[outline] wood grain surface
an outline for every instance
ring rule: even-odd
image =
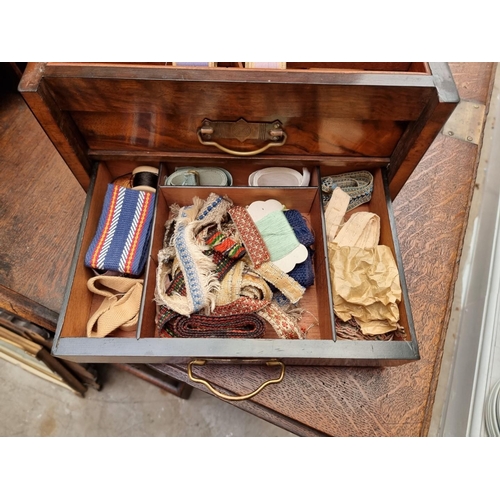
[[[317,155],[328,156],[383,157],[391,154],[408,124],[419,120],[424,109],[437,98],[434,78],[432,74],[390,71],[383,73],[355,70],[337,71],[242,71],[235,69],[215,68],[206,72],[173,67],[118,65],[51,63],[37,66],[31,62],[20,86],[27,101],[72,168],[71,157],[65,153],[69,145],[79,153],[87,145],[93,155],[110,149],[125,152],[144,151],[202,153],[219,151],[212,145],[200,143],[197,132],[204,120],[231,122],[243,118],[249,122],[272,122],[278,118],[289,138],[278,148],[268,149],[269,156],[294,155],[298,156]],[[226,135],[221,142],[214,135],[213,140],[232,150],[249,153],[263,146],[266,136],[258,140],[239,135]],[[51,129],[55,123],[64,125],[58,134]],[[62,149],[59,139],[65,137],[71,142]],[[37,72],[42,77],[35,92],[35,85]]]
[[[5,82],[0,88],[0,169],[2,178],[0,188],[0,306],[44,327],[54,329],[61,306],[85,197],[84,192],[26,105],[20,94]]]
[[[425,436],[428,431],[441,360],[442,348],[447,328],[466,226],[469,207],[475,183],[479,146],[439,134],[436,139],[393,203],[410,299],[421,356],[421,360],[401,366],[381,369],[367,368],[288,367],[284,382],[269,387],[253,399],[253,403],[235,404],[251,411],[254,403],[257,415],[262,407],[275,413],[274,422],[294,432],[287,424],[287,419],[305,424],[303,435],[309,435],[310,428],[331,436]],[[197,372],[212,382],[221,390],[229,393],[242,394],[258,386],[266,376],[266,369],[253,366],[226,366],[206,365]],[[462,98],[487,104],[494,65],[489,63],[450,64]],[[184,367],[161,366],[165,372],[187,381]]]
[[[215,121],[233,121],[241,116],[250,122],[272,122],[278,116],[289,138],[284,145],[267,151],[272,157],[284,154],[311,155],[387,156],[391,154],[408,121],[417,120],[433,92],[432,88],[397,86],[389,87],[310,85],[288,85],[257,83],[167,81],[104,79],[48,78],[44,81],[63,113],[69,113],[91,150],[157,151],[216,152],[216,148],[200,144],[196,132],[206,118]],[[225,147],[239,151],[252,151],[263,145],[264,141],[225,138],[221,142]],[[25,97],[34,99],[30,93]]]

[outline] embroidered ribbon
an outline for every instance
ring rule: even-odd
[[[330,198],[335,188],[339,187],[351,197],[347,210],[349,211],[364,203],[370,201],[373,190],[373,177],[371,173],[367,171],[357,171],[348,173],[328,176],[322,178],[321,184],[323,204],[326,205]]]
[[[211,256],[213,263],[215,263],[214,273],[217,280],[221,281],[229,270],[234,266],[237,260],[229,257],[219,252],[210,250],[203,253],[206,255]],[[182,272],[177,272],[166,291],[166,296],[179,295],[186,297],[187,295],[186,283]]]
[[[247,312],[256,312],[270,324],[280,338],[291,339],[298,339],[303,338],[303,334],[297,321],[272,302],[272,292],[262,278],[253,275],[244,258],[227,274],[221,285],[221,289],[218,295],[218,304],[213,313],[234,311],[238,313]]]
[[[180,212],[174,232],[173,242],[181,271],[184,277],[187,291],[187,300],[177,300],[178,296],[172,296],[169,306],[181,314],[188,315],[206,308],[210,308],[215,298],[215,292],[218,287],[218,282],[213,273],[215,266],[211,258],[206,256],[197,243],[194,232],[197,223],[188,207],[183,207]]]
[[[225,305],[217,306],[214,310],[212,314],[214,316],[229,316],[233,314],[239,314],[252,313],[257,312],[267,307],[270,303],[270,301],[266,300],[253,299],[245,296],[242,296]]]
[[[237,259],[245,255],[246,251],[243,246],[236,242],[222,231],[218,230],[206,238],[206,243],[217,251],[233,259]]]
[[[128,331],[136,329],[138,318],[143,287],[143,280],[128,278],[117,276],[109,276],[104,275],[91,278],[86,284],[90,292],[103,296],[104,299],[97,311],[92,315],[87,324],[87,336],[101,338],[106,336],[118,328]]]
[[[275,304],[271,303],[269,306],[257,312],[264,319],[269,322],[280,338],[287,339],[304,339],[304,334],[296,321],[295,321]]]
[[[209,335],[201,335],[197,334],[196,336],[227,337],[230,330],[234,332],[234,324],[230,325],[229,318],[237,316],[237,323],[241,331],[242,321],[248,321],[255,326],[246,332],[251,336],[248,338],[254,338],[252,332],[259,328],[255,323],[255,313],[268,306],[270,302],[266,300],[261,300],[251,299],[247,297],[241,297],[228,304],[216,307],[210,316],[205,316],[204,323],[199,322],[194,326],[208,325]],[[160,337],[171,336],[171,337],[182,336],[195,336],[193,335],[184,335],[183,331],[179,332],[177,320],[178,314],[164,306],[160,306],[158,316],[158,329]],[[191,315],[192,319],[201,315]],[[257,316],[258,322],[263,321]],[[181,322],[181,327],[186,324]],[[187,324],[192,329],[193,325]],[[215,318],[215,322],[210,320]],[[221,329],[224,331],[217,331]]]
[[[264,262],[259,268],[254,271],[260,275],[260,276],[280,290],[290,301],[293,305],[301,299],[305,292],[305,288],[302,286],[290,276],[285,273],[271,262]]]
[[[242,297],[270,302],[273,296],[271,289],[264,279],[252,272],[250,264],[245,257],[237,263],[226,275],[222,281],[216,300],[216,311],[220,306],[225,306],[229,304],[233,304]],[[249,312],[247,309],[245,312]]]
[[[96,233],[87,252],[85,259],[86,266],[96,269],[115,271],[136,276],[141,274],[145,265],[154,207],[155,194],[143,191],[130,189],[114,184],[108,184],[103,206]]]
[[[228,272],[222,281],[220,289],[217,295],[217,305],[208,318],[226,316],[256,313],[269,323],[280,338],[289,339],[302,339],[304,335],[298,323],[297,319],[291,316],[271,301],[272,293],[265,281],[252,273],[249,263],[242,259]],[[176,312],[163,305],[159,309],[157,325],[160,338],[166,336],[177,336],[173,320],[178,316]]]
[[[156,300],[159,306],[157,324],[160,336],[203,336],[218,337],[237,336],[248,336],[248,327],[231,323],[229,319],[213,320],[217,318],[232,318],[239,315],[258,315],[270,323],[280,338],[304,338],[296,317],[289,315],[275,304],[271,303],[272,293],[267,282],[272,283],[294,304],[303,296],[306,289],[269,261],[269,254],[250,216],[243,207],[223,207],[225,201],[219,197],[212,197],[200,208],[199,200],[193,199],[193,206],[179,208],[174,222],[166,222],[165,245],[171,245],[160,250],[157,275]],[[217,257],[215,266],[211,268],[211,276],[217,278],[217,286],[212,286],[210,307],[204,307],[204,314],[197,314],[187,301],[198,292],[199,276],[194,267],[199,264],[199,259],[188,245],[199,242],[200,238],[212,248],[201,252],[205,258],[210,254]],[[223,230],[227,225],[221,223],[223,210],[229,212],[245,249]],[[308,241],[315,241],[310,231],[302,236]],[[250,335],[260,335],[256,326],[255,332],[251,330]],[[300,212],[300,223],[305,224]],[[261,264],[255,269],[255,261]],[[188,316],[195,319],[190,323]],[[201,333],[202,329],[206,329],[206,334]],[[162,291],[166,285],[167,293]],[[172,275],[172,280],[167,284]]]
[[[237,228],[247,252],[255,268],[257,269],[265,262],[270,261],[270,255],[265,243],[260,234],[257,227],[245,208],[240,206],[234,206],[228,211]]]

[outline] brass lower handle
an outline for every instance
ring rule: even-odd
[[[191,381],[203,384],[206,387],[215,395],[222,399],[230,401],[241,401],[250,399],[262,391],[267,385],[279,383],[283,380],[285,373],[285,365],[281,362],[277,360],[273,360],[266,362],[267,366],[281,366],[281,372],[278,378],[265,381],[259,388],[248,394],[239,396],[233,396],[224,394],[217,390],[207,381],[193,375],[192,367],[195,365],[202,366],[206,364],[206,360],[193,360],[188,365],[188,376]]]

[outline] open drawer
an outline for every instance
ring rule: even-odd
[[[401,321],[405,334],[404,338],[396,336],[391,340],[351,340],[336,338],[323,207],[321,200],[320,179],[322,175],[330,175],[336,171],[328,167],[311,169],[310,187],[251,187],[242,185],[254,168],[252,159],[236,165],[229,160],[222,166],[230,172],[234,181],[233,186],[217,187],[187,186],[158,186],[147,264],[143,275],[144,283],[137,329],[132,331],[116,330],[104,338],[90,338],[86,336],[87,323],[101,299],[87,290],[87,281],[94,276],[94,271],[84,264],[85,255],[96,231],[108,183],[131,172],[138,164],[123,162],[98,163],[89,191],[65,300],[58,327],[53,351],[55,355],[66,359],[90,362],[180,363],[198,359],[227,360],[240,361],[258,359],[263,361],[277,359],[289,364],[346,365],[388,365],[418,359],[418,350],[395,229],[385,171],[376,167],[371,170],[374,178],[374,187],[371,201],[358,208],[375,213],[380,217],[381,236],[380,243],[389,247],[397,262],[403,295],[399,308]],[[264,337],[256,339],[224,338],[173,338],[159,333],[157,322],[158,310],[154,299],[157,276],[158,253],[163,243],[166,222],[169,218],[172,205],[184,206],[192,204],[194,196],[205,200],[212,192],[227,197],[237,206],[246,206],[255,201],[277,199],[289,209],[299,210],[315,237],[313,262],[314,282],[297,305],[305,311],[301,319],[304,339],[281,339],[267,322]],[[173,162],[162,164],[161,182],[179,164]]]
[[[225,360],[282,360],[289,364],[360,365],[388,365],[418,359],[418,351],[395,228],[391,204],[458,103],[458,93],[446,63],[287,63],[286,68],[245,67],[245,63],[219,63],[215,66],[200,67],[163,63],[29,63],[18,89],[84,189],[89,193],[54,348],[54,355],[77,361],[102,362],[176,363],[202,358]],[[86,338],[86,323],[97,306],[85,283],[94,275],[83,261],[96,229],[108,183],[141,165],[161,167],[160,183],[179,166],[220,166],[232,173],[233,185],[217,191],[241,206],[267,197],[280,200],[289,208],[296,207],[309,223],[315,237],[313,262],[315,282],[303,297],[304,319],[316,324],[303,325],[307,338],[290,340],[276,337],[269,328],[260,339],[172,338],[160,337],[155,320],[154,285],[165,221],[170,215],[172,204],[186,204],[196,196],[207,196],[209,189],[196,187],[157,187],[152,236],[145,272],[138,327],[135,331],[117,332],[104,338]],[[397,264],[401,284],[400,323],[406,335],[387,340],[347,340],[336,334],[320,186],[322,176],[368,169],[375,179],[372,200],[360,210],[368,210],[380,216],[380,244],[388,246]],[[254,171],[267,167],[288,167],[300,172],[305,168],[312,174],[309,188],[248,187],[248,176]]]

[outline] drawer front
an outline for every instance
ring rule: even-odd
[[[333,322],[333,308],[325,238],[324,219],[319,188],[320,176],[336,173],[333,167],[324,166],[311,172],[311,188],[251,188],[244,185],[244,178],[253,169],[251,160],[246,160],[244,177],[239,174],[241,163],[236,166],[226,165],[231,170],[235,184],[231,187],[220,188],[180,187],[160,187],[157,192],[153,230],[149,251],[150,255],[144,275],[144,287],[137,331],[116,332],[106,338],[86,338],[86,325],[96,306],[96,299],[87,289],[87,281],[95,274],[83,264],[85,255],[95,233],[108,183],[132,170],[137,164],[119,162],[101,163],[96,169],[89,192],[62,312],[59,320],[53,352],[57,356],[74,361],[96,362],[179,363],[208,358],[219,362],[253,360],[265,361],[279,359],[286,364],[309,365],[345,365],[372,366],[396,364],[418,359],[418,350],[395,229],[385,172],[377,166],[373,167],[374,191],[367,209],[378,214],[381,221],[381,243],[389,246],[397,262],[403,294],[403,298],[400,308],[401,323],[407,333],[404,340],[382,341],[336,339]],[[306,291],[302,304],[316,320],[303,340],[288,340],[279,338],[267,330],[263,338],[256,339],[184,338],[160,338],[155,324],[156,310],[154,296],[158,250],[162,247],[165,222],[172,204],[186,205],[195,196],[206,197],[211,191],[228,196],[237,204],[244,205],[256,200],[279,199],[289,208],[296,208],[307,218],[316,237],[314,263],[315,285]],[[164,175],[176,168],[175,162],[162,165]]]
[[[198,131],[206,119],[216,122],[235,122],[241,119],[251,123],[272,123],[278,120],[288,136],[284,146],[267,149],[266,153],[272,155],[316,155],[389,157],[410,121],[415,121],[421,114],[434,89],[430,88],[404,87],[399,88],[368,86],[289,84],[272,83],[172,81],[60,79],[46,79],[61,108],[70,114],[94,155],[107,151],[148,151],[202,153],[218,153],[217,147],[200,143]],[[221,145],[236,152],[250,153],[262,147],[271,138],[245,139],[234,137],[220,138]]]
[[[242,119],[252,123],[271,123],[279,120],[288,137],[282,147],[270,148],[265,152],[271,155],[322,155],[370,157],[390,157],[408,124],[419,119],[427,105],[437,94],[431,75],[427,73],[386,71],[373,72],[356,69],[300,68],[283,71],[238,70],[220,67],[191,70],[180,67],[138,67],[123,65],[74,65],[49,63],[45,69],[44,82],[60,110],[69,114],[93,155],[110,151],[144,151],[202,153],[218,153],[217,147],[200,143],[197,131],[206,119],[216,122],[235,122]],[[262,147],[266,140],[239,137],[224,137],[223,147],[248,154]]]

